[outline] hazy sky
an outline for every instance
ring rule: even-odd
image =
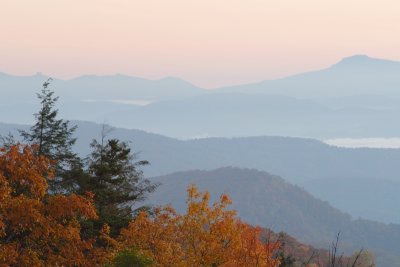
[[[166,76],[177,76],[202,87],[212,87],[270,79],[329,66],[344,57],[355,54],[367,54],[373,57],[400,60],[400,1],[396,0],[197,0],[32,0],[1,0],[0,11],[0,72],[23,75],[41,72],[58,78],[69,78],[85,74],[111,74],[120,73],[154,79]]]

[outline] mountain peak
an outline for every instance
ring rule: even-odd
[[[400,62],[382,59],[374,58],[370,57],[367,55],[357,54],[359,55],[355,55],[343,58],[342,60],[332,66],[332,68],[339,69],[337,68],[346,69],[350,68],[367,70],[368,69],[373,70],[384,69],[388,70],[394,68],[392,67],[396,67],[397,70],[400,66]]]
[[[355,55],[343,58],[341,61],[333,66],[340,65],[340,66],[347,65],[364,64],[368,62],[375,61],[381,61],[378,59],[372,58],[366,55],[358,54],[359,55]]]
[[[342,59],[347,59],[351,60],[351,59],[355,60],[360,59],[365,59],[372,58],[365,54],[356,54],[351,56],[345,57]]]

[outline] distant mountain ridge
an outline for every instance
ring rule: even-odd
[[[58,87],[57,92],[66,100],[75,99],[67,94],[68,90],[85,94],[92,94],[92,99],[100,96],[100,100],[110,100],[115,93],[119,97],[149,98],[156,101],[178,99],[194,96],[202,93],[219,92],[231,92],[277,94],[300,98],[320,98],[350,96],[361,94],[372,94],[387,93],[399,95],[398,88],[400,81],[398,77],[400,70],[400,61],[372,58],[366,55],[353,55],[345,58],[325,69],[297,74],[278,79],[266,80],[256,83],[244,84],[222,87],[210,90],[205,90],[179,78],[168,76],[157,80],[153,80],[121,74],[109,75],[84,75],[71,79],[65,80],[54,78],[54,86]],[[21,90],[37,89],[49,76],[39,73],[29,76],[17,76],[0,72],[0,92],[8,87]],[[108,89],[113,91],[108,93],[103,90]],[[336,87],[336,91],[330,91]]]
[[[315,139],[382,137],[398,137],[400,130],[400,124],[396,123],[400,115],[400,62],[384,60],[358,55],[344,59],[328,68],[322,70],[295,75],[280,79],[251,84],[207,90],[202,89],[180,79],[168,77],[160,80],[150,80],[122,75],[99,76],[88,75],[69,80],[54,79],[51,87],[60,98],[59,107],[61,115],[65,118],[92,121],[100,123],[105,121],[116,126],[126,128],[137,128],[169,136],[186,139],[201,136],[227,137],[272,135],[310,137]],[[34,96],[46,79],[44,75],[39,74],[27,77],[21,77],[9,75],[0,75],[0,121],[11,123],[32,123],[32,117],[27,115],[37,111],[37,102]]]
[[[141,99],[151,101],[159,101],[171,99],[178,99],[199,94],[204,90],[178,78],[171,77],[167,77],[157,80],[153,80],[118,74],[114,75],[85,75],[75,78],[67,80],[58,79],[54,77],[51,86],[56,92],[65,102],[88,100],[108,101],[115,99],[121,99],[130,100]],[[34,94],[40,90],[41,86],[49,77],[40,73],[30,76],[16,76],[3,73],[0,76],[0,93],[7,93],[7,98],[0,98],[0,104],[6,104],[11,102],[18,103],[35,103]],[[22,91],[25,95],[21,95]]]
[[[222,88],[223,91],[236,92],[256,93],[279,94],[299,98],[306,98],[315,99],[359,95],[368,94],[388,95],[400,97],[400,77],[400,62],[395,61],[371,58],[365,55],[356,55],[342,59],[342,60],[325,69],[298,74],[274,80],[266,80],[255,84],[241,85]]]

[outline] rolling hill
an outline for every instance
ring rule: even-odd
[[[340,233],[341,248],[348,252],[362,248],[372,250],[376,256],[378,266],[400,266],[400,247],[398,243],[400,236],[400,225],[390,225],[361,219],[353,220],[350,215],[343,213],[324,202],[314,197],[299,187],[289,184],[279,177],[255,170],[228,167],[209,171],[194,171],[180,172],[152,178],[152,181],[162,183],[147,202],[156,205],[170,204],[180,212],[184,212],[185,206],[186,187],[191,184],[195,184],[202,190],[208,190],[215,201],[222,193],[228,193],[232,199],[233,203],[232,208],[237,210],[239,217],[250,223],[270,228],[275,231],[284,231],[297,238],[302,242],[309,243],[318,247],[328,247],[334,238],[335,234]],[[386,261],[391,257],[397,258],[391,262]]]

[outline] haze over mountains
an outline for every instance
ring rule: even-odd
[[[210,190],[229,190],[240,203],[245,202],[247,206],[237,206],[240,215],[250,222],[274,228],[277,224],[283,230],[306,242],[317,245],[327,244],[338,229],[352,237],[345,240],[350,249],[363,246],[373,247],[380,256],[390,258],[400,251],[394,240],[399,236],[400,204],[400,149],[349,149],[333,147],[312,139],[351,137],[400,137],[400,124],[396,122],[400,116],[400,63],[361,56],[352,56],[326,69],[260,83],[206,90],[176,78],[149,80],[121,75],[105,76],[84,76],[69,80],[54,79],[51,87],[60,98],[58,105],[62,119],[79,119],[77,132],[78,142],[75,148],[81,155],[88,155],[90,139],[100,135],[101,125],[81,121],[105,122],[118,127],[141,129],[145,131],[118,128],[109,135],[132,142],[134,151],[140,151],[140,158],[151,161],[151,165],[144,170],[147,176],[169,175],[153,179],[162,180],[164,184],[152,199],[155,203],[174,202],[171,196],[180,194],[172,191],[178,188],[184,193],[183,186],[193,181]],[[0,120],[9,124],[0,124],[0,135],[26,126],[16,125],[33,123],[32,114],[38,110],[38,101],[34,97],[47,77],[40,74],[24,78],[0,73]],[[191,170],[212,170],[227,166],[256,169],[281,176],[287,181],[301,187],[293,186],[276,177],[255,171],[232,168],[201,172]],[[250,202],[237,188],[256,192]],[[246,175],[250,178],[244,186],[235,176],[243,180]],[[268,189],[265,195],[259,190],[258,185]],[[384,223],[353,219],[358,217]],[[281,192],[282,198],[277,200],[275,192]],[[311,221],[319,217],[328,219],[324,221]],[[279,136],[296,136],[304,138],[277,137]],[[316,198],[329,202],[334,208]],[[283,210],[282,217],[274,217]],[[299,196],[294,202],[290,197]],[[224,138],[208,138],[219,135]],[[179,171],[188,172],[167,175]],[[391,250],[387,255],[382,250]],[[188,179],[181,183],[184,175]],[[205,180],[198,179],[200,174]],[[340,210],[352,215],[343,214]]]
[[[146,175],[165,183],[151,200],[158,204],[174,202],[188,182],[195,182],[215,193],[225,190],[229,190],[238,201],[236,208],[247,221],[286,231],[305,242],[326,245],[338,230],[350,235],[345,240],[350,249],[362,246],[372,247],[380,257],[393,258],[392,263],[400,261],[396,256],[400,251],[397,241],[400,236],[400,195],[400,149],[349,149],[330,146],[314,139],[349,137],[400,137],[400,62],[376,59],[365,56],[352,56],[326,69],[260,83],[206,90],[176,78],[149,80],[121,75],[105,76],[84,76],[69,80],[54,80],[50,86],[61,99],[57,104],[62,118],[78,119],[77,142],[75,149],[83,156],[89,154],[89,144],[93,137],[100,136],[101,126],[91,122],[105,122],[118,127],[109,136],[132,142],[133,149],[140,152],[140,158],[151,161],[151,165],[144,170]],[[16,128],[27,128],[33,120],[32,114],[39,108],[35,94],[47,78],[40,74],[24,78],[0,73],[0,123],[0,134],[5,135],[10,131],[16,133]],[[281,176],[286,182],[279,178],[259,171]],[[369,220],[353,220],[359,217]],[[229,166],[236,167],[213,170]],[[253,200],[245,197],[250,194]]]
[[[109,123],[120,127],[141,129],[173,137],[188,138],[211,136],[244,136],[275,135],[309,137],[320,139],[343,137],[397,137],[400,132],[400,124],[396,123],[400,113],[400,63],[358,55],[346,58],[326,69],[259,83],[207,90],[199,88],[176,78],[167,78],[159,80],[149,80],[121,75],[105,76],[84,76],[71,80],[54,80],[52,87],[62,99],[59,104],[61,114],[67,118]],[[5,93],[0,103],[0,121],[15,123],[31,123],[31,117],[24,116],[21,110],[34,112],[36,103],[32,95],[36,92],[47,77],[40,75],[20,77],[3,74],[0,77],[0,91]]]

